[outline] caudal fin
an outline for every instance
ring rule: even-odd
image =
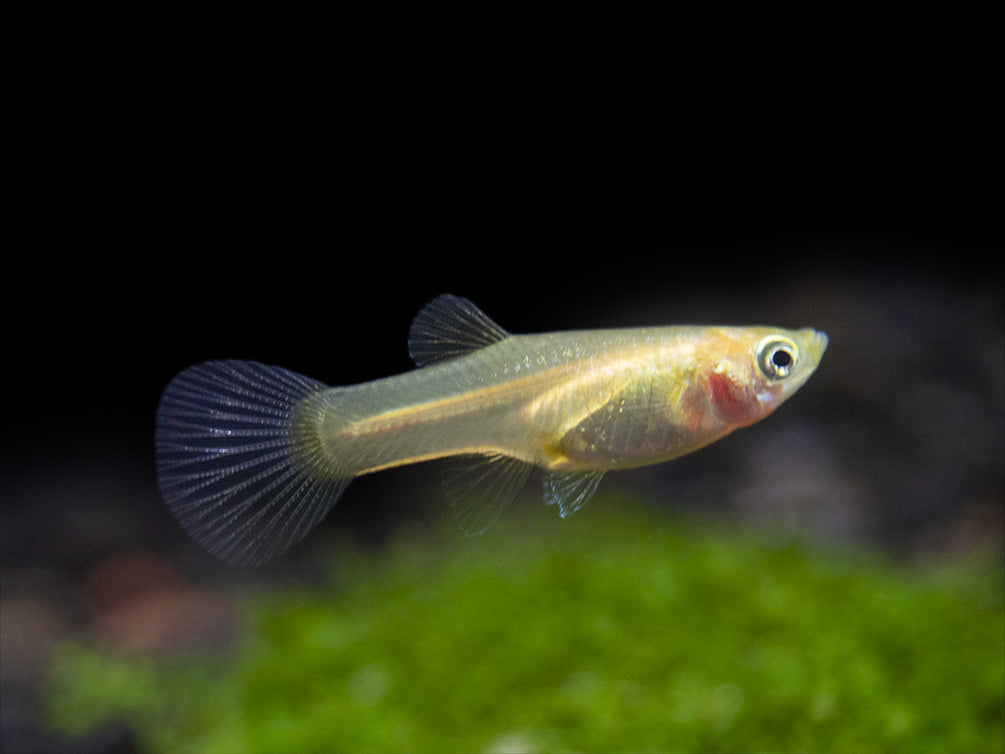
[[[285,369],[246,361],[211,361],[189,368],[177,375],[166,388],[157,411],[155,442],[158,483],[168,507],[184,528],[205,550],[236,566],[261,564],[278,556],[302,538],[323,519],[350,481],[334,475],[302,422],[303,402],[326,388],[323,384]]]

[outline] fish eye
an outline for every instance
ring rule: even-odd
[[[787,377],[795,366],[798,358],[798,350],[795,344],[788,339],[777,337],[772,337],[765,340],[758,346],[757,357],[758,366],[764,375],[771,379],[779,380]]]

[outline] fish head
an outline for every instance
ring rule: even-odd
[[[724,425],[735,428],[749,425],[767,416],[799,389],[817,369],[828,342],[826,334],[810,328],[795,330],[766,327],[723,328],[723,347],[707,372],[705,391],[714,414]]]

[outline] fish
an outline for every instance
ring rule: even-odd
[[[161,496],[181,527],[212,555],[237,566],[261,565],[283,554],[321,522],[355,477],[409,464],[443,458],[443,482],[449,506],[462,532],[473,536],[489,531],[524,487],[533,469],[543,470],[543,498],[566,519],[592,498],[605,472],[665,462],[690,453],[768,416],[805,383],[817,368],[829,341],[823,331],[757,326],[674,326],[510,334],[466,298],[447,293],[432,300],[414,318],[409,333],[409,351],[418,368],[404,374],[336,388],[282,367],[241,360],[208,361],[183,370],[167,384],[156,411],[155,464]]]

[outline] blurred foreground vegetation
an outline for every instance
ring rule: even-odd
[[[76,643],[62,648],[55,665],[50,712],[53,727],[64,735],[78,735],[113,718],[133,726],[144,749],[166,752],[433,751],[1004,751],[1005,745],[1005,589],[1000,552],[976,556],[967,563],[908,569],[867,553],[823,552],[798,545],[770,546],[751,534],[687,525],[633,508],[627,501],[607,494],[565,522],[540,510],[513,512],[485,538],[402,536],[379,552],[334,547],[324,586],[264,587],[241,597],[245,623],[238,646],[226,656],[120,659]]]

